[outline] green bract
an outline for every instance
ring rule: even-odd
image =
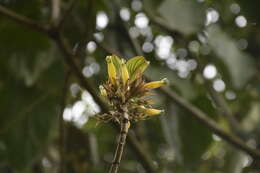
[[[135,81],[133,80],[137,79],[137,77],[142,75],[142,74],[148,66],[149,65],[149,61],[146,61],[144,57],[140,56],[135,56],[137,57],[134,57],[129,60],[128,60],[126,64],[129,72],[130,78],[130,82]]]

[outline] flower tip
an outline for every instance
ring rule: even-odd
[[[166,78],[164,78],[160,81],[164,82],[165,85],[168,85],[169,84],[169,80]]]
[[[111,56],[107,56],[106,59],[106,60],[109,64],[112,60],[111,61]]]

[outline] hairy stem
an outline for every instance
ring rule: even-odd
[[[129,123],[128,114],[126,109],[124,109],[122,115],[123,113],[123,120],[121,122],[121,128],[116,150],[114,154],[114,158],[110,168],[109,173],[117,173],[119,169],[121,158],[122,160],[122,156],[124,148],[126,141],[127,133],[128,135]]]

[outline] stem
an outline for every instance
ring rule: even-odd
[[[122,160],[122,156],[124,148],[126,142],[126,138],[128,133],[129,126],[129,122],[128,115],[126,109],[123,109],[123,120],[121,122],[121,127],[119,139],[118,141],[116,150],[114,154],[114,158],[110,168],[109,173],[117,173],[119,169],[121,158]]]

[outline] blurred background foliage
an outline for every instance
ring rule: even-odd
[[[67,63],[59,46],[47,35],[13,21],[0,13],[0,169],[2,173],[53,173],[58,171],[68,173],[99,173],[107,172],[112,159],[118,132],[111,123],[99,124],[93,116],[105,109],[96,102],[98,85],[106,80],[106,72],[105,57],[113,53],[120,55],[127,59],[137,55],[144,55],[151,63],[145,75],[153,79],[169,78],[170,83],[169,88],[201,110],[228,133],[236,135],[252,148],[260,148],[260,70],[260,50],[259,1],[233,0],[111,0],[61,0],[60,5],[60,17],[65,16],[62,28],[59,32],[71,47],[74,55],[73,59],[89,85],[95,88],[89,92],[78,81],[73,68]],[[143,122],[133,123],[130,132],[135,138],[128,139],[121,166],[119,172],[132,173],[158,172],[167,173],[258,173],[260,162],[214,134],[211,129],[195,119],[190,112],[166,95],[159,92],[154,97],[156,107],[165,109],[166,113]],[[50,26],[52,13],[52,0],[0,0],[0,5],[12,11],[46,26]],[[140,150],[136,150],[133,146],[138,146]]]

